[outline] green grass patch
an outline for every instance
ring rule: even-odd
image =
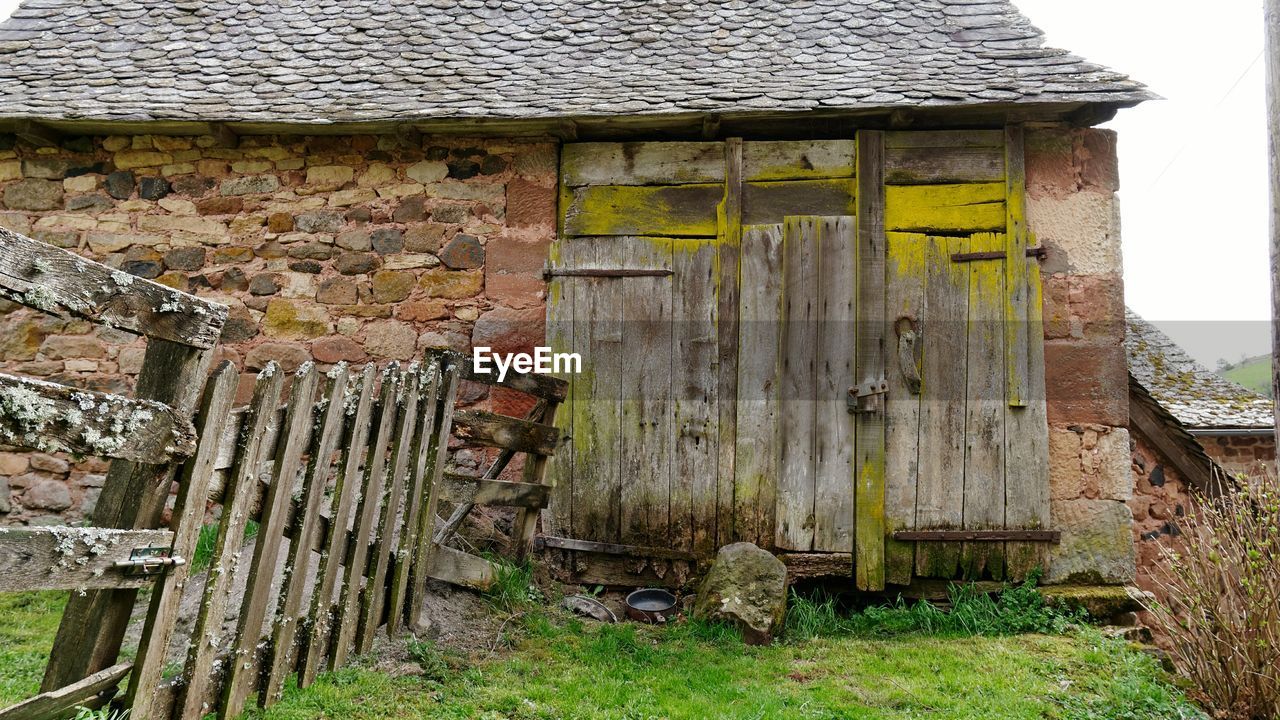
[[[0,708],[19,702],[37,694],[53,642],[68,595],[66,591],[45,591],[47,592],[0,593]]]
[[[193,574],[203,571],[209,566],[216,544],[219,527],[218,523],[211,523],[201,527],[191,559],[191,570]],[[248,520],[245,527],[244,540],[247,541],[256,538],[259,530],[259,523],[253,520]]]
[[[731,718],[953,718],[957,719],[1044,718],[1077,719],[1108,718],[1159,719],[1203,717],[1166,682],[1156,662],[1090,630],[1055,636],[1036,634],[938,638],[913,634],[893,638],[823,637],[762,647],[745,646],[726,628],[689,622],[662,629],[630,624],[600,625],[542,616],[530,620],[514,654],[456,670],[443,679],[390,678],[368,670],[349,669],[325,676],[306,690],[291,690],[280,704],[248,716],[265,720],[323,717],[401,719],[416,718],[541,720],[554,719]]]
[[[1219,373],[1228,379],[1265,396],[1271,396],[1271,358],[1267,356],[1261,356],[1250,358],[1228,369]]]
[[[890,637],[911,634],[942,636],[1038,633],[1060,634],[1086,618],[1049,607],[1035,587],[1039,576],[1033,576],[1020,585],[1006,587],[994,596],[976,591],[973,585],[950,585],[947,611],[929,602],[908,603],[901,599],[892,605],[871,607],[849,616],[842,615],[834,598],[821,594],[806,596],[792,592],[786,616],[786,636],[793,639],[810,639],[822,636]]]

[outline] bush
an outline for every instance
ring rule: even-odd
[[[1273,720],[1280,717],[1280,482],[1268,472],[1263,478],[1243,479],[1233,485],[1237,489],[1214,499],[1200,498],[1191,512],[1180,523],[1181,535],[1161,547],[1162,559],[1153,573],[1159,601],[1148,604],[1156,626],[1172,640],[1171,656],[1176,669],[1191,681],[1202,697],[1221,717],[1254,720]]]

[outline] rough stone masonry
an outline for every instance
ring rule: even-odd
[[[536,140],[407,138],[399,136],[244,136],[228,148],[218,138],[143,135],[65,138],[60,147],[38,148],[0,135],[0,225],[145,278],[224,302],[232,307],[219,354],[243,369],[240,401],[247,400],[252,373],[274,358],[289,371],[308,359],[321,363],[410,360],[429,347],[469,348],[473,343],[508,351],[528,348],[542,339],[544,322],[542,268],[555,227],[556,143]],[[0,369],[101,390],[128,392],[140,366],[145,345],[140,339],[78,320],[61,320],[6,303],[0,309]],[[0,522],[73,520],[93,510],[106,465],[95,458],[78,463],[50,455],[0,451]],[[464,388],[464,400],[501,406],[510,396],[477,397],[478,388]]]
[[[232,308],[220,352],[247,372],[240,389],[247,396],[249,374],[274,358],[290,370],[309,358],[321,363],[407,360],[434,346],[489,345],[500,351],[526,350],[544,338],[544,284],[540,275],[556,225],[556,141],[378,136],[243,136],[230,148],[217,138],[141,135],[68,138],[57,148],[37,148],[0,136],[0,224],[129,272],[228,303]],[[1063,543],[1053,549],[1048,580],[1129,582],[1135,567],[1128,420],[1115,135],[1107,131],[1044,127],[1027,132],[1028,216],[1031,229],[1049,253],[1044,262],[1045,348],[1051,468],[1051,527],[1063,531]],[[141,363],[143,343],[131,336],[8,306],[0,315],[0,367],[8,371],[106,390],[127,391]],[[106,468],[99,460],[76,463],[46,455],[0,451],[0,523],[73,520],[91,511]],[[463,399],[511,412],[505,396],[482,397],[465,387]]]

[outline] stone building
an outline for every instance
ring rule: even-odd
[[[1204,452],[1227,473],[1250,475],[1276,471],[1276,453],[1274,433],[1274,404],[1272,400],[1206,369],[1193,359],[1163,332],[1130,311],[1127,315],[1128,332],[1125,343],[1131,376],[1202,446]]]
[[[1009,2],[826,0],[674,4],[625,0],[524,4],[491,0],[397,3],[325,0],[285,3],[27,0],[0,31],[0,225],[135,274],[232,306],[220,353],[250,375],[262,365],[410,360],[432,346],[518,350],[545,343],[584,354],[564,423],[572,441],[553,470],[559,484],[543,533],[595,543],[574,561],[585,577],[662,581],[674,551],[695,560],[731,540],[753,539],[784,554],[795,568],[857,576],[860,588],[908,582],[915,576],[1018,576],[1039,565],[1051,581],[1129,582],[1135,573],[1115,134],[1093,127],[1151,96],[1139,83],[1051,47]],[[5,371],[109,390],[128,390],[141,361],[139,340],[5,305],[0,320],[0,363]],[[0,512],[8,523],[76,519],[91,511],[103,466],[14,450],[0,454]],[[894,532],[952,533],[1031,532],[1021,542],[896,538]],[[813,317],[788,314],[802,305],[867,332],[816,332]],[[466,389],[465,402],[518,414],[505,397]],[[776,387],[814,394],[824,381],[830,393],[770,405]],[[828,232],[789,217],[846,216]]]

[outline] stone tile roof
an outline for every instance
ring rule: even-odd
[[[259,121],[313,123],[467,117],[533,118],[971,105],[981,103],[1105,103],[1128,106],[1152,97],[1141,84],[1060,50],[1044,48],[1042,34],[1006,0],[546,0],[261,0],[26,0],[0,30],[0,117],[51,119]]]
[[[1271,400],[1208,370],[1194,360],[1168,336],[1133,312],[1126,311],[1127,331],[1125,345],[1131,375],[1167,410],[1190,430],[1241,428],[1267,429],[1273,427],[1273,404]]]

